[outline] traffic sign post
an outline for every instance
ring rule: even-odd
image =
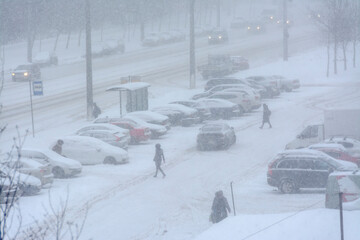
[[[33,95],[36,96],[42,96],[43,94],[43,88],[42,81],[33,81]]]
[[[32,95],[37,96],[42,96],[43,94],[43,88],[42,81],[35,81],[32,82],[31,79],[29,79],[29,86],[30,102],[31,110],[32,128],[32,133],[33,137],[35,136],[34,125],[33,108],[33,106]],[[31,81],[32,83],[31,85]]]

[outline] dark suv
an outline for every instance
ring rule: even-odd
[[[325,188],[329,174],[336,170],[353,170],[357,168],[354,164],[336,160],[319,151],[313,150],[287,150],[277,155],[273,161],[272,160],[268,166],[267,181],[269,185],[277,187],[283,193],[292,193],[296,192],[301,188]]]
[[[197,146],[198,150],[210,150],[222,148],[220,149],[226,149],[236,142],[236,137],[235,132],[233,127],[231,127],[225,123],[208,123],[210,124],[205,124],[200,130],[197,136]]]
[[[39,66],[36,64],[23,64],[25,65],[20,65],[17,67],[15,69],[12,73],[12,81],[19,81],[17,80],[24,81],[40,79],[41,78],[41,74]]]

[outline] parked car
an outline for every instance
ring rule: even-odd
[[[12,81],[27,81],[32,80],[30,81],[36,80],[41,78],[41,74],[39,66],[36,64],[23,64],[25,65],[20,65],[16,67],[12,73]]]
[[[166,127],[167,130],[170,130],[171,126],[169,119],[170,118],[166,116],[155,112],[149,111],[137,111],[128,113],[127,114],[126,116],[133,116],[143,120],[144,121],[148,123],[161,125],[165,127]]]
[[[355,171],[339,172],[335,172],[329,175],[327,182],[326,189],[326,194],[325,207],[332,209],[339,209],[340,206],[339,193],[342,193],[341,198],[342,196],[342,208],[345,210],[360,210],[360,170]]]
[[[82,127],[76,131],[76,135],[79,135],[83,133],[84,132],[91,130],[104,130],[120,132],[121,134],[125,136],[127,144],[128,143],[130,142],[130,133],[128,129],[125,129],[109,123],[97,123],[95,124],[89,124]]]
[[[18,185],[9,180],[7,177],[2,174],[0,169],[0,182],[1,186],[0,197],[0,204],[11,203],[15,203],[23,193],[18,186]]]
[[[257,92],[260,92],[246,84],[242,83],[238,84],[224,84],[216,85],[213,87],[201,93],[197,94],[196,94],[191,98],[194,100],[200,99],[201,98],[205,98],[217,92],[219,92],[229,88],[234,89],[236,88],[241,89],[248,89],[248,88],[252,89]]]
[[[187,107],[183,105],[179,104],[166,104],[159,106],[155,107],[150,111],[152,111],[169,116],[170,122],[174,125],[178,125],[187,126],[201,122],[201,119],[199,115],[197,110],[193,108]],[[175,115],[172,113],[176,112],[181,114],[179,114]]]
[[[110,130],[87,130],[77,135],[82,136],[86,136],[96,138],[109,144],[118,147],[125,149],[127,149],[130,141],[130,138],[118,131]]]
[[[197,148],[200,150],[205,150],[222,149],[226,149],[236,142],[236,137],[235,133],[234,128],[225,123],[209,123],[200,128],[199,132],[197,136]]]
[[[290,92],[294,89],[296,89],[300,87],[300,81],[297,79],[288,79],[282,76],[278,75],[273,75],[268,78],[273,79],[277,81],[277,84],[282,91],[285,91]]]
[[[215,119],[221,118],[222,119],[229,119],[232,117],[240,116],[241,112],[238,105],[229,101],[221,99],[210,99],[204,98],[206,99],[199,99],[198,101],[204,109],[205,108],[206,108],[210,110],[212,118]]]
[[[41,182],[41,186],[50,185],[53,181],[54,176],[52,173],[52,168],[50,164],[49,163],[45,163],[43,164],[33,160],[32,159],[23,157],[19,158],[12,158],[6,157],[1,160],[1,164],[6,166],[9,168],[24,174],[33,176],[34,177],[38,178]]]
[[[19,188],[22,195],[26,195],[26,196],[30,195],[34,195],[40,192],[42,187],[41,182],[38,178],[25,174],[23,174],[19,172],[9,168],[3,165],[0,165],[0,178],[6,181],[6,179],[11,181],[15,181],[15,183],[18,187]]]
[[[92,45],[92,57],[101,57],[115,54],[120,53],[124,53],[125,49],[125,46],[122,40],[109,39],[104,41],[94,42]],[[87,54],[84,54],[84,58],[86,55]]]
[[[216,28],[211,31],[208,36],[208,42],[209,44],[213,44],[224,43],[228,41],[228,34],[226,30],[224,29]]]
[[[21,156],[24,157],[29,158],[38,162],[45,164],[49,163],[52,167],[52,172],[55,178],[60,178],[71,177],[81,173],[82,169],[81,165],[78,160],[71,159],[65,154],[66,157],[60,155],[48,149],[26,148],[25,147],[21,149]]]
[[[37,64],[39,67],[43,67],[53,65],[58,65],[58,58],[54,52],[49,52],[43,51],[45,52],[41,52],[37,53],[33,59],[33,63]]]
[[[127,120],[122,118],[114,117],[102,117],[95,119],[93,123],[97,124],[100,123],[109,123],[122,128],[125,129],[129,130],[131,139],[130,142],[132,144],[137,144],[143,141],[147,141],[150,138],[151,134],[150,129],[144,126],[140,126],[135,122],[131,120]]]
[[[128,163],[128,153],[124,150],[120,148],[115,147],[100,140],[95,138],[83,136],[68,136],[61,138],[64,143],[62,146],[62,150],[63,154],[73,159],[75,159],[84,165],[102,164],[119,164]]]
[[[161,125],[149,123],[146,122],[141,119],[134,116],[132,116],[126,115],[122,118],[126,120],[132,121],[141,126],[150,129],[151,134],[151,138],[158,138],[163,135],[167,133],[167,128]]]
[[[197,110],[201,121],[207,120],[211,118],[211,112],[209,108],[208,108],[203,104],[199,102],[191,100],[180,100],[178,101],[170,102],[170,104],[179,104],[183,105],[187,107],[193,108]]]
[[[251,102],[249,98],[249,94],[241,92],[229,92],[221,91],[213,94],[208,97],[210,99],[221,99],[229,101],[238,105],[239,107],[240,113],[241,115],[246,112],[249,112],[252,108]]]
[[[359,140],[348,137],[335,137],[327,139],[326,138],[325,142],[330,143],[335,143],[343,145],[346,149],[349,154],[354,157],[359,158],[360,158],[360,142]]]
[[[261,103],[261,95],[253,89],[248,87],[244,88],[227,88],[217,93],[228,92],[235,92],[245,94],[246,99],[250,101],[251,110],[260,108],[262,104]]]
[[[246,80],[252,80],[265,87],[268,93],[269,97],[272,97],[280,95],[280,88],[278,85],[277,81],[273,79],[267,78],[263,76],[249,76],[251,77],[247,77]]]
[[[328,177],[331,172],[345,170],[352,171],[357,169],[357,166],[353,163],[337,160],[319,151],[313,150],[286,150],[274,156],[276,157],[268,164],[267,181],[270,186],[276,187],[283,193],[295,193],[301,188],[325,188]]]
[[[358,165],[360,168],[360,158],[356,158],[347,153],[346,148],[342,146],[344,145],[332,143],[322,143],[318,144],[314,144],[309,146],[308,148],[311,149],[317,150],[323,152],[328,155],[336,159],[346,161],[351,162]]]

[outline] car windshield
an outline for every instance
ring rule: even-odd
[[[221,125],[217,125],[213,124],[215,125],[206,125],[202,127],[202,131],[205,132],[220,132],[222,130],[223,126]]]
[[[20,65],[15,69],[18,70],[28,70],[32,68],[28,65]]]

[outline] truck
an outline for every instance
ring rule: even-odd
[[[324,140],[333,137],[350,137],[355,139],[360,140],[360,109],[334,109],[330,110],[324,110],[324,124],[316,124],[307,126],[295,139],[286,145],[286,149],[295,149],[304,148],[316,143],[322,142]]]
[[[208,63],[204,65],[202,65],[198,67],[198,71],[200,71],[203,78],[203,79],[207,79],[210,77],[222,77],[232,73],[233,71],[233,64],[231,60],[230,55],[224,54],[213,54],[208,56]]]

